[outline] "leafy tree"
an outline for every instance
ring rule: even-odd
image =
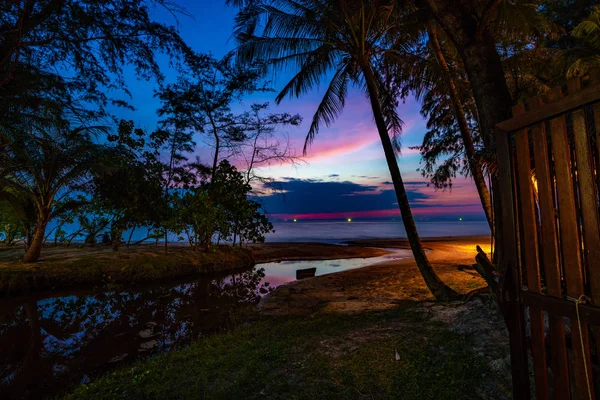
[[[179,57],[190,53],[174,27],[154,20],[150,16],[161,9],[176,17],[186,13],[182,8],[167,0],[16,0],[1,2],[0,8],[0,109],[4,116],[8,110],[10,115],[19,117],[18,108],[23,107],[33,112],[39,102],[54,102],[59,109],[71,106],[75,99],[99,105],[101,110],[110,102],[119,105],[126,105],[122,100],[108,98],[107,92],[112,89],[127,90],[123,74],[125,65],[134,66],[138,77],[145,79],[154,78],[163,79],[155,57],[156,51],[166,54],[174,61]]]
[[[139,226],[155,226],[160,224],[160,211],[166,208],[162,182],[163,178],[163,166],[159,159],[158,149],[147,149],[144,130],[135,129],[132,121],[121,120],[115,135],[108,135],[108,140],[112,145],[106,152],[104,162],[109,164],[110,168],[95,177],[93,188],[93,195],[96,200],[102,203],[104,208],[114,215],[111,231],[114,251],[119,248],[123,231],[127,229],[134,229]]]
[[[56,201],[69,194],[71,190],[86,183],[89,179],[94,168],[98,166],[98,162],[104,147],[94,143],[91,135],[103,129],[99,127],[83,127],[66,130],[52,126],[46,129],[39,127],[26,132],[17,132],[13,134],[11,145],[3,150],[2,158],[9,166],[6,175],[2,177],[1,189],[3,194],[15,208],[20,207],[23,199],[33,205],[35,220],[25,223],[35,227],[24,258],[24,262],[34,262],[39,258],[45,235],[47,225],[56,211]]]
[[[306,145],[310,144],[323,124],[330,126],[343,109],[349,84],[357,84],[367,94],[388,165],[405,228],[415,259],[427,285],[437,299],[447,299],[455,297],[456,293],[439,279],[428,260],[418,234],[396,157],[396,153],[390,135],[395,136],[401,131],[401,120],[396,111],[396,93],[385,73],[385,60],[394,54],[406,38],[392,35],[403,23],[398,1],[333,1],[303,0],[299,1],[276,1],[252,2],[242,9],[237,18],[236,35],[239,45],[235,52],[240,61],[249,62],[264,60],[269,68],[294,68],[297,72],[277,96],[278,103],[286,96],[295,97],[302,95],[324,80],[329,80],[328,87],[314,116],[307,136]]]
[[[178,125],[171,125],[163,124],[162,128],[155,131],[150,135],[150,147],[156,152],[162,150],[167,152],[166,162],[162,162],[162,168],[160,180],[162,187],[162,206],[157,216],[160,221],[157,225],[158,230],[162,232],[164,238],[165,252],[168,245],[168,238],[169,226],[172,226],[177,218],[176,212],[173,207],[177,200],[173,197],[176,193],[196,186],[204,176],[206,169],[199,161],[189,162],[188,154],[193,152],[195,148],[195,143],[192,138],[192,133],[180,129]]]
[[[563,51],[561,56],[567,59],[570,64],[567,73],[567,77],[580,76],[590,72],[595,72],[600,70],[600,6],[595,6],[590,15],[575,27],[572,33],[575,38],[579,39],[580,46]]]
[[[293,115],[286,113],[271,113],[264,115],[270,106],[266,103],[261,104],[252,104],[250,110],[240,116],[240,126],[243,132],[243,139],[236,148],[235,157],[243,161],[245,180],[248,184],[258,182],[273,190],[273,180],[256,174],[256,169],[265,166],[288,163],[295,164],[299,163],[301,159],[296,155],[288,137],[283,135],[280,130],[287,126],[299,126],[302,121],[300,114]]]
[[[251,188],[244,180],[244,175],[227,161],[223,160],[218,167],[213,181],[203,183],[197,187],[184,191],[182,195],[177,194],[173,196],[174,217],[171,221],[170,229],[179,234],[184,234],[192,247],[198,248],[209,249],[215,236],[218,235],[218,240],[231,240],[234,246],[239,239],[240,246],[243,240],[254,242],[264,241],[264,234],[272,231],[273,227],[266,217],[260,212],[260,205],[248,198]]]
[[[222,156],[222,151],[232,147],[244,139],[244,131],[241,125],[240,116],[232,112],[231,107],[233,101],[240,100],[242,95],[266,89],[259,84],[259,70],[255,65],[239,67],[233,64],[229,57],[219,61],[210,55],[199,54],[189,60],[189,70],[184,71],[176,83],[167,85],[157,93],[163,104],[159,111],[159,115],[163,117],[162,125],[191,136],[194,132],[205,133],[210,136],[214,150],[211,179],[213,179]]]
[[[220,220],[225,216],[213,202],[209,193],[206,187],[199,187],[187,192],[181,199],[178,205],[176,216],[181,231],[185,232],[189,242],[192,247],[201,247],[205,249],[209,248],[214,234],[222,224]],[[173,230],[177,229],[175,224]]]
[[[265,239],[265,234],[273,232],[273,225],[261,211],[261,205],[254,201],[248,199],[243,206],[239,208],[239,213],[237,225],[237,230],[239,237],[239,244],[242,245],[244,241],[254,243],[263,243]],[[234,239],[233,245],[235,245],[235,241]]]
[[[0,200],[0,240],[7,246],[13,246],[17,240],[24,240],[26,236],[23,225],[18,214],[14,210],[9,202],[5,200]]]

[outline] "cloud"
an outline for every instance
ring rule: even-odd
[[[293,179],[289,178],[275,183],[285,191],[285,195],[272,194],[261,198],[261,203],[268,214],[306,214],[343,213],[397,209],[395,194],[393,190],[383,189],[377,186],[366,185],[348,181],[326,181],[314,179]],[[414,207],[422,206],[427,200],[431,200],[431,194],[423,193],[418,190],[407,189],[408,199]]]

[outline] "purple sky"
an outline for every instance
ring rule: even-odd
[[[282,219],[299,218],[398,218],[399,214],[389,179],[389,173],[372,117],[369,105],[363,93],[357,90],[350,90],[346,109],[334,125],[329,128],[323,127],[310,148],[303,166],[274,165],[261,171],[263,175],[275,178],[286,192],[285,196],[263,196],[264,207],[273,217]],[[425,122],[419,113],[419,104],[410,97],[398,109],[405,124],[401,140],[403,149],[399,162],[416,218],[420,220],[439,219],[484,219],[472,180],[460,178],[455,180],[452,191],[437,191],[426,185],[418,170],[420,158],[418,152],[408,148],[420,144],[426,131]],[[235,9],[224,6],[224,0],[178,0],[193,17],[179,17],[179,30],[184,39],[198,52],[211,52],[219,58],[235,46],[231,36]],[[275,93],[255,95],[236,106],[242,109],[253,103],[271,102],[271,112],[300,113],[304,120],[301,126],[286,128],[297,153],[301,154],[308,126],[326,84],[300,99],[286,100],[277,107],[274,102]],[[150,131],[156,127],[158,102],[152,95],[157,83],[136,80],[135,75],[131,70],[128,81],[133,97],[131,101],[136,108],[136,112],[120,109],[112,111],[120,118],[132,119],[140,126]],[[273,88],[278,89],[293,71],[284,71],[276,77]],[[173,81],[176,75],[165,58],[162,63],[168,81]],[[208,164],[211,150],[201,149],[197,152]],[[159,12],[156,17],[170,23],[175,21],[163,12]],[[202,147],[202,136],[196,138],[197,143]]]

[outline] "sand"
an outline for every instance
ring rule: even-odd
[[[354,313],[368,311],[389,309],[403,302],[431,301],[435,300],[427,288],[413,259],[402,259],[382,263],[358,269],[341,272],[293,282],[279,287],[262,301],[260,305],[261,312],[272,315],[308,315],[319,312]],[[459,293],[465,293],[486,286],[485,282],[472,267],[476,253],[475,245],[480,245],[484,251],[490,251],[490,237],[486,236],[471,237],[434,238],[422,240],[427,249],[429,259],[440,278]],[[379,246],[389,248],[410,248],[406,239],[386,240],[368,240],[351,242],[353,246]]]

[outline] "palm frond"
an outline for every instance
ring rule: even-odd
[[[314,115],[304,143],[303,153],[306,154],[308,147],[312,142],[319,131],[321,125],[324,124],[329,127],[341,113],[345,105],[345,100],[347,93],[347,89],[351,71],[351,64],[345,64],[338,69],[331,80],[329,85]]]

